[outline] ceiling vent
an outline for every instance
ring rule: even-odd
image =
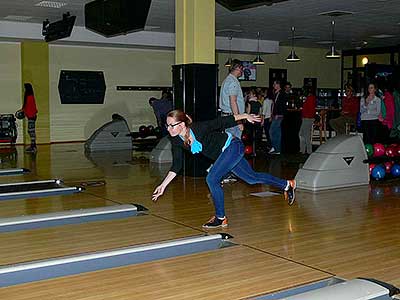
[[[66,2],[48,1],[42,1],[34,5],[37,6],[49,8],[54,8],[58,9],[62,7],[67,5],[67,3]]]
[[[245,0],[247,1],[239,0],[217,0],[215,1],[229,10],[232,11],[237,11],[256,7],[261,6],[270,6],[276,3],[289,1],[287,0]]]
[[[338,17],[348,15],[353,15],[354,13],[349,11],[345,11],[335,10],[333,11],[331,11],[319,13],[320,17],[321,16]]]

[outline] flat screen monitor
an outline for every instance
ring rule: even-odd
[[[106,86],[103,71],[85,71],[65,70],[61,70],[60,75],[58,88],[61,102],[61,104],[103,104],[106,90]]]
[[[242,61],[243,67],[243,72],[242,76],[238,78],[239,80],[244,81],[256,81],[256,65],[255,65],[250,61]]]

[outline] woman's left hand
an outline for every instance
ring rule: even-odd
[[[259,115],[249,114],[248,114],[246,119],[247,119],[248,122],[253,123],[260,123],[261,121],[261,117]]]

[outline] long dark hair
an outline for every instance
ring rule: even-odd
[[[24,95],[24,105],[25,107],[27,97],[30,96],[34,96],[33,88],[31,84],[32,83],[24,83],[25,92]]]
[[[374,97],[375,95],[376,97],[377,89],[377,84],[374,82],[370,82],[367,84],[366,93],[365,92],[366,96],[364,96],[364,99],[365,105],[369,105],[368,104],[367,100],[369,96],[369,90],[368,90],[370,85],[372,85],[374,87],[375,91]]]
[[[191,117],[189,116],[184,112],[182,110],[176,109],[177,110],[173,110],[168,113],[167,116],[168,117],[174,118],[177,122],[183,122],[188,129],[191,127],[193,122],[192,121]],[[189,146],[189,142],[190,130],[188,130],[187,131],[184,137],[184,142],[185,146]]]

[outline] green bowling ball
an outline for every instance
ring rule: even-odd
[[[368,157],[372,157],[374,152],[374,149],[372,145],[370,144],[366,144],[365,147],[366,152],[368,156]]]

